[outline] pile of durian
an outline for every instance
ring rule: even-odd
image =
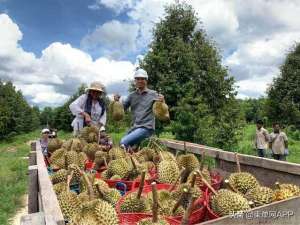
[[[137,224],[169,224],[164,218],[180,217],[185,218],[188,212],[192,213],[200,207],[204,207],[197,200],[206,198],[200,187],[207,186],[211,191],[209,202],[210,208],[219,216],[223,216],[237,212],[241,212],[276,201],[300,195],[300,190],[298,186],[290,184],[276,184],[273,189],[261,186],[257,180],[251,173],[241,172],[237,154],[236,157],[238,170],[230,175],[225,182],[226,189],[215,190],[211,187],[212,183],[212,178],[208,167],[204,165],[204,153],[201,157],[201,161],[193,154],[187,152],[186,147],[184,153],[176,156],[169,152],[154,138],[150,139],[148,146],[133,153],[129,153],[118,147],[114,147],[108,151],[104,149],[97,143],[99,130],[95,127],[85,127],[77,138],[72,138],[63,142],[57,139],[52,139],[49,144],[51,148],[51,155],[50,162],[52,167],[56,172],[50,175],[52,183],[65,219],[72,225],[104,224],[109,225],[119,224],[118,213],[148,213],[157,214],[156,218],[142,220]],[[108,180],[133,181],[139,180],[139,187],[122,197],[119,190],[109,187]],[[158,188],[154,194],[157,201],[153,197],[153,192],[144,191],[144,186],[155,180],[159,184],[169,184],[162,189]],[[93,171],[97,171],[101,168],[106,168],[98,179],[92,171],[85,171],[85,164],[87,160],[92,160],[95,166]],[[71,185],[79,185],[79,191],[75,192],[70,190]]]
[[[266,204],[296,196],[300,196],[300,188],[293,184],[284,184],[276,183],[273,189],[265,186],[261,186],[258,181],[251,173],[245,172],[241,172],[239,163],[238,154],[236,154],[237,172],[231,174],[225,181],[227,188],[224,188],[217,191],[213,189],[203,176],[200,174],[202,176],[202,180],[209,188],[213,193],[210,198],[210,206],[214,213],[219,216],[223,216],[235,213],[243,212],[255,207],[261,206]]]

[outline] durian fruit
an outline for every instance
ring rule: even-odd
[[[83,148],[83,146],[82,141],[78,138],[73,138],[71,148],[70,150],[73,151],[77,152],[81,152]]]
[[[107,163],[108,156],[107,152],[101,151],[97,151],[95,154],[95,160],[94,158],[95,168],[93,169],[98,170],[101,168],[101,166],[105,166],[105,163]]]
[[[109,178],[111,180],[121,180],[122,179],[119,175],[115,175]]]
[[[163,219],[158,217],[159,213],[158,211],[159,207],[158,192],[156,187],[156,183],[154,181],[151,185],[152,189],[152,198],[153,202],[151,207],[152,209],[152,218],[150,218],[142,219],[142,220],[138,222],[138,224],[143,225],[152,224],[159,225],[163,225],[167,224],[168,225],[169,223]]]
[[[59,194],[61,195],[58,195],[58,201],[64,217],[66,220],[70,220],[72,216],[79,212],[80,206],[80,202],[78,198],[76,193],[72,192],[67,188],[65,188],[67,189]]]
[[[259,186],[249,190],[245,195],[245,196],[248,200],[253,202],[255,207],[256,207],[271,203],[272,202],[274,198],[274,194],[273,190],[267,187]]]
[[[51,154],[52,153],[58,149],[61,148],[63,142],[59,139],[57,138],[51,138],[48,143],[48,150]]]
[[[95,215],[97,219],[98,223],[98,225],[118,225],[119,223],[118,216],[113,206],[107,202],[99,200],[94,209]]]
[[[117,176],[119,180],[120,179],[122,178],[118,175],[109,176],[111,175],[109,175],[107,170],[104,170],[101,174],[101,178],[105,180],[107,180],[111,178],[112,177],[114,177],[115,180]]]
[[[194,170],[198,168],[199,168],[200,164],[197,158],[194,154],[190,153],[186,153],[188,154],[183,154],[178,156],[177,159],[177,161],[179,169],[184,168],[190,173]]]
[[[179,169],[177,165],[176,161],[170,160],[164,160],[158,164],[158,169],[157,167],[158,175],[158,182],[163,183],[167,183],[171,184],[176,182],[177,178],[179,175]]]
[[[168,121],[170,120],[169,109],[166,103],[159,101],[155,101],[153,105],[153,112],[155,116],[155,117],[161,121]]]
[[[211,177],[210,172],[207,167],[203,167],[203,169],[201,171],[204,177],[208,182],[210,185],[212,180]],[[197,176],[195,182],[196,186],[200,187],[204,185],[202,180],[200,176]],[[193,172],[195,172],[198,170],[195,170],[191,173],[190,174],[187,179],[187,183],[191,183],[193,178]]]
[[[250,209],[249,201],[240,194],[226,189],[220,189],[216,194],[212,195],[210,202],[211,202],[211,207],[215,213],[219,215],[219,216],[223,216],[238,212],[242,212]]]
[[[189,200],[192,198],[196,198],[197,199],[204,195],[203,194],[202,190],[197,186],[192,187],[190,184],[185,184],[187,183],[177,186],[177,187],[172,193],[172,195],[174,199],[178,199],[182,196],[184,188],[185,189],[187,190],[187,194],[185,195],[184,196],[181,203],[182,205],[185,209],[188,207]]]
[[[83,128],[80,133],[80,137],[89,143],[97,142],[98,140],[99,128],[95,126],[87,126]]]
[[[65,155],[65,168],[69,168],[67,167],[72,164],[77,164],[78,162],[78,153],[75,151],[74,151],[70,150],[72,151],[67,151]]]
[[[122,120],[123,119],[125,114],[123,104],[121,102],[117,101],[113,101],[111,104],[110,108],[112,109],[112,112],[111,112],[113,120],[118,121]]]
[[[100,189],[101,190],[107,192],[109,191],[109,186],[104,180],[97,178],[92,179],[94,180],[90,179],[90,180],[93,185],[93,189],[95,193],[98,193],[97,185]]]
[[[101,150],[100,146],[96,143],[88,143],[83,149],[83,151],[87,156],[90,160],[94,160],[95,156],[95,153],[100,150]]]
[[[84,170],[85,168],[85,163],[88,158],[87,157],[85,153],[84,152],[80,152],[79,151],[78,156],[77,160],[78,158],[77,164],[81,170]]]
[[[120,207],[121,212],[125,213],[136,212],[146,212],[149,210],[149,206],[147,200],[143,195],[142,197],[142,191],[144,186],[145,178],[145,172],[142,172],[142,176],[140,184],[137,192],[133,192],[128,194],[124,197],[123,201]]]
[[[61,182],[65,182],[67,179],[68,171],[64,169],[61,169],[50,176],[50,180],[52,181],[52,184],[56,184]]]
[[[126,156],[126,154],[124,150],[118,147],[113,147],[115,148],[110,149],[108,153],[109,155],[109,159],[112,160],[123,158],[127,157]]]
[[[144,148],[143,148],[136,153],[135,154],[136,159],[140,162],[139,163],[145,162],[148,161],[153,161],[153,159],[156,154],[155,150],[151,148],[147,147],[146,147]]]
[[[83,204],[90,201],[90,198],[87,191],[83,191],[85,192],[81,192],[78,196],[78,198],[81,203],[82,204]]]
[[[111,177],[115,175],[119,175],[122,178],[124,178],[128,173],[130,169],[130,168],[126,160],[122,158],[114,160],[113,160],[109,162],[107,170],[107,174],[110,178]]]
[[[274,201],[279,201],[281,200],[290,198],[295,196],[299,196],[300,194],[300,192],[299,187],[293,184],[281,184],[278,182],[275,183],[274,197]]]
[[[65,168],[65,157],[64,157],[67,151],[63,148],[61,148],[59,149],[54,152],[53,153],[50,158],[50,160],[52,168],[57,169],[61,169]]]
[[[65,190],[67,185],[66,182],[59,182],[61,183],[57,183],[53,185],[53,189],[56,194],[57,195],[58,195],[63,191]]]
[[[121,195],[119,191],[117,189],[113,188],[101,188],[97,183],[96,185],[96,189],[98,194],[100,198],[106,201],[112,205],[114,207],[115,207],[117,202],[118,202],[121,197]]]
[[[232,173],[229,177],[229,183],[232,188],[243,194],[246,194],[246,192],[260,185],[259,184],[259,183],[255,177],[251,174],[247,172],[239,172],[235,173]]]
[[[68,175],[72,174],[72,175],[71,183],[78,183],[80,180],[81,176],[81,172],[79,167],[75,164],[70,164],[68,167]]]
[[[63,142],[62,147],[64,149],[68,151],[71,150],[71,146],[72,146],[73,139],[69,139],[69,140]]]

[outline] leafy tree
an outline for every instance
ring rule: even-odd
[[[38,114],[36,108],[31,107],[27,102],[20,91],[16,91],[15,87],[13,86],[12,82],[8,82],[4,83],[5,82],[0,81],[0,106],[1,104],[0,111],[0,138],[8,138],[13,136],[13,135],[34,130],[34,129],[38,128],[39,124],[39,119]]]
[[[294,49],[289,52],[283,64],[280,68],[280,72],[279,76],[274,79],[272,83],[267,92],[268,93],[267,104],[267,113],[269,118],[273,121],[277,121],[287,125],[294,125],[298,129],[300,129],[300,44],[297,44]]]
[[[241,100],[239,100],[239,102],[243,116],[248,123],[250,122],[255,123],[258,119],[262,119],[265,123],[269,122],[267,121],[266,110],[266,100],[265,98],[253,99],[249,98],[251,99]]]
[[[238,104],[235,98],[234,81],[233,77],[229,76],[226,68],[222,66],[219,52],[215,45],[208,37],[203,29],[197,29],[197,25],[199,21],[192,7],[184,3],[177,3],[166,7],[165,11],[166,15],[155,27],[153,41],[150,45],[150,49],[139,65],[149,73],[149,83],[150,87],[163,93],[171,110],[172,126],[172,130],[178,139],[185,140],[222,147],[230,146],[236,142],[235,137],[235,133],[239,126],[240,116]]]

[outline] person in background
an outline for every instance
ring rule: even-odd
[[[44,128],[41,133],[40,143],[42,152],[44,156],[44,157],[48,157],[48,145],[50,130],[48,128]]]
[[[255,147],[257,151],[257,155],[260,157],[265,157],[266,155],[266,150],[268,146],[269,139],[269,135],[267,130],[263,127],[263,121],[261,120],[257,120],[256,127],[255,143]]]
[[[285,133],[281,131],[279,123],[274,123],[273,126],[273,131],[270,135],[270,143],[269,141],[270,148],[272,151],[272,155],[274,159],[279,160],[286,161],[286,156],[289,154],[288,149],[288,139]]]
[[[123,103],[125,111],[130,107],[133,119],[132,123],[133,123],[132,127],[126,135],[121,139],[120,144],[123,149],[127,149],[139,144],[143,140],[149,137],[154,133],[155,127],[155,117],[153,113],[152,108],[153,104],[156,100],[164,102],[164,96],[158,94],[156,91],[148,89],[147,85],[148,83],[148,75],[146,71],[142,69],[138,69],[134,74],[134,78],[136,90],[130,93],[127,97]]]
[[[87,93],[80,96],[74,101],[70,104],[69,108],[72,113],[75,117],[71,125],[72,125],[74,132],[74,136],[78,135],[81,129],[86,126],[94,125],[98,127],[105,126],[106,122],[106,109],[105,102],[102,96],[104,92],[104,87],[99,81],[91,83],[89,88],[86,89]]]
[[[106,134],[106,131],[104,126],[103,125],[100,129],[100,133],[99,136],[100,134],[99,140],[99,144],[105,147],[105,151],[106,149],[107,151],[111,149],[113,145],[112,139],[111,139],[109,135]]]

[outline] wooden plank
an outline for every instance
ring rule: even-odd
[[[37,141],[35,142],[31,142],[31,151],[36,151],[36,145]]]
[[[31,214],[23,216],[22,216],[20,221],[20,225],[46,225],[45,222],[44,214],[43,212],[40,212]]]
[[[300,203],[300,197],[296,197],[276,202],[263,206],[255,208],[243,214],[234,216],[227,216],[223,217],[213,220],[197,224],[198,225],[211,225],[209,224],[218,225],[254,225],[258,224],[269,225],[281,225],[285,224],[292,225],[299,225],[300,217],[300,208],[298,207]]]
[[[242,154],[240,154],[240,164],[254,166],[284,172],[292,174],[300,175],[300,166],[299,164],[281,161],[265,158]],[[206,155],[215,158],[220,159],[231,162],[235,162],[234,152],[230,152],[219,149],[206,146],[192,143],[186,142],[186,147],[188,152],[191,152],[195,154],[200,154],[204,150]],[[168,147],[173,149],[180,150],[184,151],[184,145],[182,141],[178,141],[166,139],[162,139],[161,142]]]
[[[31,151],[29,154],[29,165],[36,165],[37,164],[36,159],[36,151]]]
[[[62,225],[65,224],[64,220],[55,192],[54,192],[52,184],[48,174],[47,168],[44,162],[44,158],[42,154],[41,148],[39,143],[38,141],[36,145],[37,157],[38,174],[39,182],[39,187],[41,199],[42,206],[41,207],[46,216],[53,216],[53,218],[56,222],[58,225]]]
[[[36,165],[32,166],[29,166],[28,169],[28,175],[29,173],[28,180],[29,178],[28,187],[28,212],[29,214],[38,212],[39,211],[38,202],[38,170]]]

